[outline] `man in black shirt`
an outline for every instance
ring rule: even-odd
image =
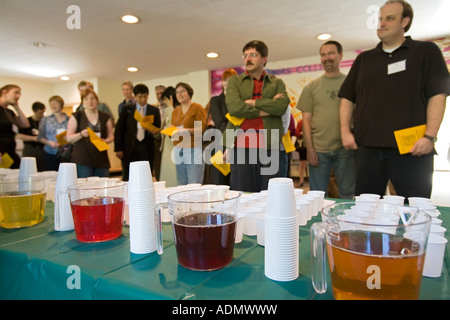
[[[416,41],[404,35],[408,30],[413,20],[413,10],[406,1],[394,0],[388,2],[380,9],[378,36],[381,41],[374,49],[361,53],[355,61],[339,93],[341,100],[340,110],[341,134],[343,144],[346,149],[356,150],[355,156],[356,166],[356,187],[355,194],[370,193],[384,194],[388,180],[391,180],[397,193],[406,197],[416,196],[431,197],[434,152],[434,145],[445,111],[446,97],[450,92],[449,73],[440,49],[433,43]],[[399,155],[393,131],[426,124],[425,136],[417,141],[408,154]]]

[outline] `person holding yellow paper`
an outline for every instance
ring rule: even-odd
[[[138,84],[134,86],[133,91],[135,98],[135,103],[123,107],[115,128],[114,137],[115,144],[114,149],[117,157],[122,160],[122,181],[128,181],[129,177],[129,168],[130,162],[139,161],[149,161],[153,172],[154,150],[154,134],[160,134],[156,131],[161,127],[161,121],[159,109],[147,103],[149,95],[149,90],[147,86],[143,84]],[[137,119],[153,116],[153,123],[154,131],[146,130],[147,126],[143,126],[136,119],[136,110],[138,113]]]
[[[109,115],[97,109],[99,100],[97,94],[91,89],[85,89],[82,93],[82,101],[84,106],[84,110],[78,111],[71,116],[68,123],[66,138],[69,143],[73,143],[73,150],[71,156],[71,162],[76,163],[77,169],[77,174],[78,178],[84,178],[92,176],[109,177],[109,172],[110,164],[107,151],[99,151],[95,145],[90,141],[88,127],[106,143],[110,143],[114,140],[113,125],[112,120]]]
[[[449,73],[441,51],[433,42],[417,41],[405,35],[413,21],[413,9],[408,2],[400,0],[386,2],[380,9],[377,35],[381,41],[375,48],[360,54],[356,59],[338,94],[341,98],[340,115],[342,143],[346,149],[355,150],[356,184],[355,194],[370,193],[384,194],[390,179],[398,195],[406,197],[416,196],[429,198],[431,196],[434,155],[434,145],[444,114],[447,97],[450,93]],[[400,154],[396,143],[394,131],[426,124],[425,135],[417,140],[408,154]]]
[[[21,95],[21,90],[19,86],[12,84],[1,87],[0,90],[0,157],[6,153],[12,158],[13,162],[11,168],[15,169],[20,167],[20,158],[15,151],[16,147],[15,136],[19,128],[26,128],[30,126],[29,122],[19,106],[18,101]],[[11,104],[17,112],[15,113],[10,109],[8,108]]]
[[[58,142],[57,135],[65,131],[66,131],[69,119],[69,117],[63,112],[64,102],[63,98],[57,95],[56,95],[49,98],[49,106],[52,113],[50,116],[45,117],[40,121],[39,130],[38,141],[44,144],[44,153],[43,157],[44,161],[44,171],[57,171],[59,168],[60,161],[57,157],[58,148],[60,147],[60,143]]]

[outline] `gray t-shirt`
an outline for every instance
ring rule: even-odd
[[[338,95],[340,88],[346,77],[343,73],[339,76],[335,77],[330,77],[322,76],[309,83],[303,90],[297,104],[298,109],[305,113],[312,113],[311,128],[312,143],[316,152],[327,153],[335,151],[342,146],[340,131],[340,122],[339,117],[340,99]]]

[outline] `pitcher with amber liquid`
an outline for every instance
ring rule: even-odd
[[[326,273],[326,263],[327,257],[331,278],[331,282],[334,298],[340,300],[373,300],[418,299],[419,295],[427,241],[431,220],[430,216],[418,208],[391,204],[381,203],[366,211],[358,211],[354,202],[346,202],[332,205],[324,208],[321,213],[323,222],[312,224],[311,231],[312,278],[314,289],[319,293],[323,293],[327,290]]]

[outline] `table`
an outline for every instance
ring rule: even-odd
[[[49,201],[46,207],[46,221],[32,227],[20,229],[0,229],[0,299],[154,299],[221,300],[328,300],[333,299],[330,282],[326,293],[322,295],[317,294],[312,287],[310,275],[310,246],[309,229],[312,223],[319,221],[319,217],[314,217],[307,225],[299,228],[300,242],[300,275],[296,280],[288,282],[277,282],[267,278],[264,274],[264,248],[258,245],[255,237],[244,236],[242,242],[235,245],[234,258],[231,264],[222,269],[209,272],[199,272],[186,269],[178,265],[170,222],[163,225],[164,253],[161,257],[156,252],[144,255],[137,255],[130,253],[129,242],[129,228],[125,226],[121,237],[111,241],[100,243],[83,243],[76,240],[74,231],[62,232],[53,231],[53,203]],[[425,300],[432,299],[450,299],[450,284],[449,269],[450,263],[449,244],[447,244],[443,274],[438,278],[423,278],[420,298]],[[439,207],[444,228],[450,228],[450,208]]]

